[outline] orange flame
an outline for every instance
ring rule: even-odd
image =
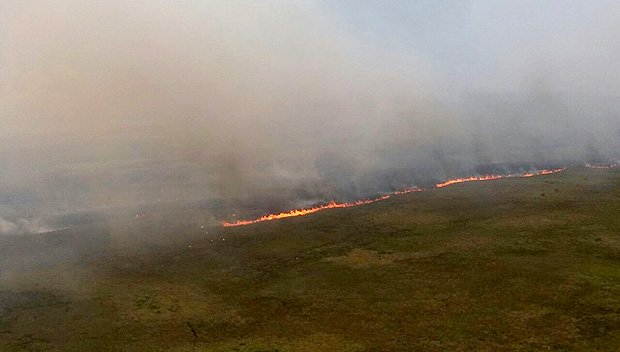
[[[478,181],[496,180],[497,179],[504,178],[507,176],[495,175],[485,175],[483,176],[473,176],[465,178],[461,178],[453,179],[446,181],[442,183],[439,183],[434,186],[437,188],[442,188],[450,185],[467,182]]]
[[[221,224],[225,227],[232,227],[248,225],[261,222],[293,217],[306,215],[318,212],[323,210],[337,208],[345,208],[365,205],[385,200],[391,198],[391,196],[423,191],[423,189],[417,188],[410,188],[389,193],[373,199],[360,200],[353,202],[338,203],[334,201],[321,205],[310,208],[296,209],[276,214],[271,214],[265,215],[253,220],[240,220],[233,222],[227,222],[225,221]],[[492,175],[474,176],[466,178],[459,178],[446,181],[435,185],[435,188],[440,188],[455,184],[467,182],[495,180],[505,178],[522,178],[557,173],[565,170],[565,168],[557,168],[559,169],[543,170],[533,173],[514,174],[504,175]]]
[[[235,222],[222,222],[223,226],[228,227],[247,225],[255,223],[279,219],[298,216],[308,215],[325,209],[344,208],[369,204],[388,199],[393,195],[399,195],[414,192],[423,191],[417,188],[413,188],[411,189],[401,190],[372,199],[360,200],[353,202],[338,203],[334,201],[332,201],[326,204],[304,209],[296,209],[276,214],[268,214],[254,220],[239,220]]]
[[[567,168],[556,168],[558,169],[542,170],[538,171],[534,173],[512,174],[504,175],[492,175],[474,176],[466,178],[459,178],[446,181],[445,182],[436,184],[435,188],[440,188],[448,186],[454,184],[476,181],[484,181],[501,179],[510,178],[524,178],[543,175],[547,175],[563,171]]]

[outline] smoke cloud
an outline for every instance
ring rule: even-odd
[[[40,219],[35,219],[31,220],[25,219],[18,219],[17,221],[13,222],[0,217],[0,235],[13,235],[34,234],[43,233],[51,231],[51,229],[43,225]]]
[[[459,20],[437,18],[438,24],[404,18],[419,27],[391,30],[392,13],[379,11],[363,1],[378,17],[361,31],[357,13],[322,2],[292,1],[57,1],[3,1],[0,5],[0,164],[0,212],[17,214],[32,212],[48,214],[158,202],[204,199],[238,199],[274,197],[302,202],[354,198],[447,177],[493,169],[530,169],[542,166],[619,159],[620,143],[618,42],[615,38],[620,18],[618,6],[601,2],[583,10],[574,4],[564,6],[575,11],[549,19],[541,5],[523,3],[502,7],[482,1],[463,4]],[[2,220],[2,232],[20,232],[31,226]],[[423,18],[433,5],[409,10]]]

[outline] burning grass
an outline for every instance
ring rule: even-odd
[[[292,210],[275,214],[267,214],[253,220],[238,220],[234,222],[225,221],[221,224],[225,227],[230,227],[243,226],[261,222],[308,215],[321,211],[329,209],[346,208],[366,205],[389,199],[393,196],[402,195],[415,192],[425,191],[419,188],[410,188],[408,189],[400,190],[371,199],[360,200],[352,202],[340,203],[332,201],[324,205],[319,205],[311,208],[297,209]],[[487,181],[510,178],[524,178],[536,176],[547,175],[560,172],[565,170],[565,168],[558,168],[556,169],[542,170],[532,173],[497,175],[491,175],[473,176],[465,178],[461,178],[451,179],[441,183],[436,183],[435,188],[441,188],[456,184],[469,182]]]
[[[311,216],[253,226],[209,229],[210,236],[193,242],[192,247],[156,248],[150,253],[106,257],[77,264],[50,265],[43,271],[21,271],[10,287],[0,280],[0,298],[33,291],[44,292],[35,297],[57,297],[64,305],[12,305],[0,333],[0,350],[6,352],[29,350],[62,351],[345,351],[523,351],[542,350],[617,351],[620,346],[620,254],[619,250],[620,172],[614,169],[596,170],[579,168],[541,178],[513,178],[502,182],[469,184],[462,187],[448,187],[439,192],[420,192],[360,207],[335,209]],[[68,266],[84,267],[89,273],[70,289],[44,287],[44,283],[64,272]]]

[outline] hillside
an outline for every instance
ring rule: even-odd
[[[102,224],[50,234],[2,240],[0,278],[0,351],[472,351],[587,350],[618,351],[620,342],[620,170],[575,168],[553,175],[458,184],[430,191],[401,195],[382,202],[352,208],[332,209],[304,216],[232,228],[213,227],[203,234],[187,227],[159,223],[156,217],[139,226],[127,222],[127,232],[110,231]],[[149,238],[168,239],[164,245],[149,246]]]

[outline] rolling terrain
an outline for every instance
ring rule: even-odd
[[[332,209],[310,215],[229,228],[219,226],[197,231],[197,224],[180,225],[155,216],[108,223],[92,224],[47,234],[0,238],[0,351],[492,351],[558,350],[563,351],[618,351],[620,344],[620,170],[573,168],[559,174],[458,184],[432,191],[403,194],[384,201],[352,208]]]

